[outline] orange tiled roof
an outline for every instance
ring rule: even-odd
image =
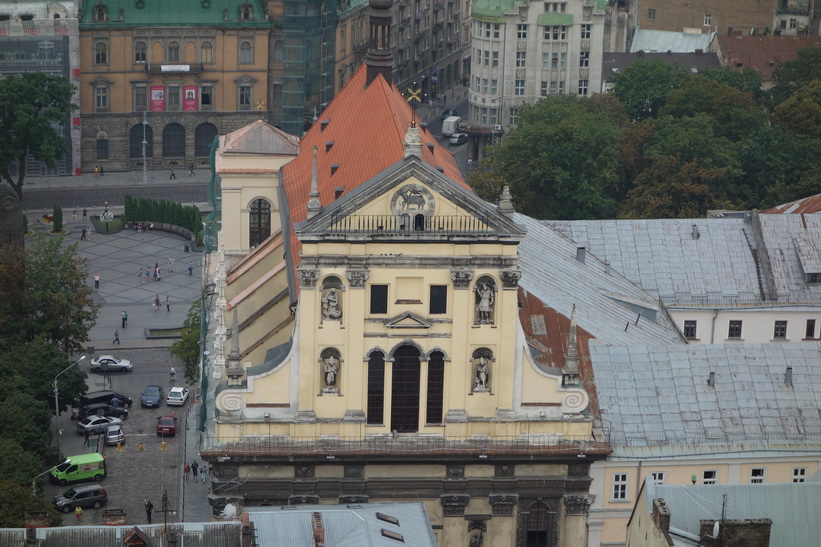
[[[411,107],[396,87],[379,76],[365,88],[367,65],[363,64],[301,140],[299,155],[282,169],[284,191],[286,196],[291,225],[306,220],[312,169],[312,148],[317,147],[317,174],[321,205],[326,206],[334,200],[337,187],[346,193],[402,159],[404,155],[404,140],[412,115]],[[423,147],[421,160],[435,168],[441,167],[445,176],[470,190],[453,155],[438,143],[430,132],[420,129]],[[291,228],[290,235],[290,253],[293,258],[291,268],[296,269],[301,245]],[[336,166],[332,175],[332,166]]]
[[[778,63],[795,59],[797,50],[810,45],[821,47],[821,37],[799,36],[744,36],[740,37],[718,36],[721,52],[721,65],[735,68],[751,67],[761,74],[762,79],[769,80]]]

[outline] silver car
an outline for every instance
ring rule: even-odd
[[[121,443],[124,443],[125,439],[125,435],[121,425],[116,424],[114,425],[109,425],[106,430],[105,441],[107,446],[114,446]]]
[[[117,358],[111,355],[103,355],[91,360],[90,365],[91,371],[97,372],[106,371],[130,371],[133,367],[129,360]]]
[[[101,434],[105,432],[110,425],[122,425],[122,420],[116,418],[104,416],[93,416],[79,421],[77,424],[77,430],[81,435],[87,431],[93,434]]]

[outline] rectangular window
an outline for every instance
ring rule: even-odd
[[[493,108],[492,108],[490,109],[489,110],[489,115],[490,115],[489,119],[489,123],[492,125],[496,125],[497,123],[497,113],[498,113],[497,109]]]
[[[584,51],[585,52],[580,52],[580,57],[579,66],[582,67],[588,67],[589,65],[590,56],[590,52]]]
[[[167,89],[167,110],[172,111],[176,111],[180,110],[180,86],[169,86]]]
[[[516,62],[515,66],[518,68],[524,68],[526,65],[526,52],[524,51],[519,51],[517,52],[516,53]]]
[[[773,339],[786,339],[787,327],[787,321],[780,320],[782,321],[775,321]]]
[[[613,475],[613,481],[612,500],[614,501],[627,499],[628,473],[617,473]]]
[[[685,338],[690,339],[696,339],[697,335],[697,320],[684,320],[684,334]]]
[[[517,27],[517,39],[527,39],[528,25],[526,24],[518,24]]]
[[[706,14],[704,15],[703,26],[711,26],[711,14]]]
[[[525,80],[515,80],[515,85],[514,94],[517,96],[523,96],[525,93]]]
[[[559,88],[559,94],[564,94],[565,92],[565,81],[560,81],[558,82]]]
[[[213,87],[210,85],[202,85],[200,89],[200,108],[203,110],[211,110],[213,106]]]
[[[491,80],[490,93],[492,95],[497,95],[498,93],[498,80],[494,79]]]
[[[388,285],[370,285],[370,314],[386,314],[388,310]]]
[[[548,89],[549,83],[546,81],[542,81],[541,84],[540,94],[543,98],[544,97],[548,95]]]
[[[485,106],[480,109],[480,119],[482,124],[486,125],[488,122],[488,110]]]
[[[566,26],[553,26],[553,40],[566,40]]]
[[[97,159],[100,160],[104,159],[108,159],[108,139],[96,139],[96,147]]]
[[[648,20],[655,20],[655,9],[648,9],[648,13],[647,16]]]
[[[654,483],[654,484],[661,485],[659,484],[664,484],[665,480],[665,473],[666,472],[662,471],[651,472],[651,477]]]
[[[797,27],[797,19],[791,18],[789,21],[789,28],[792,29],[796,29]]]
[[[817,273],[807,273],[806,276],[806,282],[810,284],[819,283],[820,280],[821,282],[821,274]]]
[[[511,125],[515,125],[517,120],[518,110],[515,108],[511,108],[509,111],[509,124]]]
[[[134,111],[147,111],[147,86],[136,86],[134,89]]]
[[[485,38],[490,38],[491,36],[491,23],[484,23],[485,27]]]
[[[108,89],[105,87],[96,87],[95,90],[95,112],[108,112]]]
[[[384,355],[380,352],[373,352],[368,362],[368,366],[367,389],[368,393],[367,410],[367,424],[376,425],[382,425],[384,420],[384,394],[385,390],[384,379]]]
[[[498,67],[499,65],[499,53],[498,51],[494,51],[493,53],[492,51],[492,59],[491,66],[494,67]]]
[[[551,68],[554,69],[558,68],[558,53],[552,53],[551,62]]]
[[[702,478],[702,483],[706,485],[709,484],[716,484],[717,480],[717,470],[707,470],[703,471]]]
[[[579,80],[578,90],[578,94],[581,95],[587,95],[588,93],[588,80],[584,79],[583,80]]]
[[[800,483],[805,482],[807,470],[806,468],[793,468],[792,473],[792,483]]]
[[[559,68],[563,70],[566,66],[567,53],[563,51],[560,55],[560,59]]]
[[[493,38],[499,39],[500,35],[500,23],[494,23],[493,26]]]
[[[751,468],[750,483],[755,484],[760,484],[764,482],[765,476],[765,468]]]
[[[545,51],[542,55],[542,69],[547,69],[551,66],[549,64],[550,54],[546,52]]]
[[[487,50],[486,49],[483,53],[483,62],[484,66],[489,66],[490,52]]]
[[[557,93],[557,82],[553,81],[551,82],[550,83],[550,94],[552,95],[556,95]]]
[[[447,314],[447,285],[430,285],[430,303],[429,312],[431,315],[438,314]]]
[[[582,24],[581,26],[581,30],[580,35],[581,39],[590,39],[591,37],[591,31],[592,25],[590,24]]]
[[[489,87],[489,83],[488,79],[482,79],[482,93],[484,94],[488,94]]]
[[[135,43],[134,54],[134,63],[147,63],[146,47],[146,43],[142,41]]]
[[[251,110],[251,90],[252,90],[250,85],[239,85],[239,110]]]
[[[740,339],[742,331],[742,320],[730,320],[729,325],[728,338],[733,339]]]
[[[807,319],[806,326],[805,337],[810,339],[815,338],[815,331],[816,323],[815,319]]]

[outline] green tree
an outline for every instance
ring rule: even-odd
[[[55,233],[61,233],[63,230],[63,216],[61,207],[59,204],[55,204],[53,210],[53,224],[52,231]]]
[[[809,136],[821,140],[821,80],[814,80],[801,88],[784,102],[775,107],[772,117],[773,121],[785,131],[796,134]]]
[[[615,210],[614,191],[616,183],[620,129],[607,114],[600,110],[602,103],[572,96],[554,96],[540,101],[534,106],[526,106],[521,109],[516,128],[511,131],[500,144],[489,149],[488,154],[479,167],[469,174],[469,183],[483,199],[496,200],[504,184],[509,184],[516,209],[535,218],[554,219],[604,218],[614,215]]]
[[[92,291],[87,282],[88,273],[85,260],[76,255],[76,243],[62,249],[62,237],[47,237],[41,234],[33,239],[24,252],[6,248],[0,249],[0,279],[9,280],[13,285],[0,289],[11,301],[7,304],[0,304],[4,316],[0,316],[0,342],[7,343],[14,340],[31,341],[41,337],[66,352],[81,352],[96,319],[99,307],[91,298]],[[22,281],[23,285],[22,294],[19,287]]]
[[[41,455],[24,450],[14,436],[10,438],[0,438],[0,461],[3,461],[6,466],[4,473],[4,478],[15,482],[21,486],[30,488],[32,480],[43,471],[40,470],[42,465]]]
[[[772,108],[785,101],[798,90],[814,80],[821,80],[821,48],[811,45],[798,50],[794,59],[780,63],[773,72],[772,78],[774,85],[769,91],[768,104]]]
[[[199,370],[201,323],[202,319],[200,302],[194,301],[190,307],[185,321],[182,330],[181,338],[172,344],[170,348],[170,353],[181,360],[184,364],[184,375],[186,380],[189,384],[193,384],[199,379]]]
[[[676,66],[671,66],[658,59],[648,60],[640,59],[612,79],[614,86],[612,91],[624,104],[629,117],[637,121],[656,117],[661,109],[666,103],[669,93],[678,87],[691,76],[686,67]]]
[[[25,512],[46,512],[49,516],[49,522],[51,526],[61,526],[61,518],[50,502],[42,498],[32,495],[30,488],[23,487],[11,480],[5,478],[0,480],[0,528],[23,528],[25,521]]]
[[[26,158],[30,153],[37,161],[42,161],[51,167],[66,151],[66,143],[55,127],[58,124],[67,124],[70,112],[78,107],[70,102],[75,88],[62,76],[49,76],[39,72],[7,76],[0,80],[0,172],[0,176],[12,184],[20,197],[26,173]],[[16,162],[18,166],[17,180],[13,179],[9,168]]]
[[[751,67],[745,67],[740,71],[730,67],[704,67],[699,69],[699,76],[715,81],[722,84],[751,94],[756,103],[760,103],[763,97],[762,84],[762,79],[760,73]]]
[[[37,454],[44,454],[50,437],[48,428],[54,411],[49,409],[47,400],[36,400],[23,392],[5,390],[5,397],[0,402],[0,438],[15,439],[20,445]]]

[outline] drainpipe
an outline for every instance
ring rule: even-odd
[[[714,315],[712,320],[711,335],[711,342],[709,343],[713,344],[714,343],[715,331],[716,320],[719,313],[719,309],[714,309]]]

